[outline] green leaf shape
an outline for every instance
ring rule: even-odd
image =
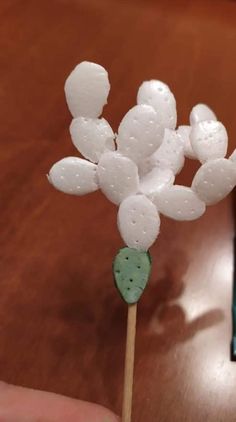
[[[126,303],[130,304],[137,303],[141,296],[148,282],[151,270],[151,257],[149,252],[143,251],[139,251],[132,248],[126,247],[121,249],[120,249],[114,260],[113,265],[113,272],[115,280],[115,284],[121,296]]]

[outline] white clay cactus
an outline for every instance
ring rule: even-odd
[[[224,198],[236,186],[236,153],[234,152],[229,159],[225,159],[228,142],[227,132],[210,108],[203,104],[199,104],[193,108],[190,114],[190,125],[176,128],[176,101],[168,86],[162,82],[154,80],[143,82],[138,91],[137,104],[123,117],[116,136],[106,119],[99,118],[106,103],[110,88],[107,72],[101,65],[82,61],[72,72],[65,82],[65,92],[68,106],[74,118],[70,127],[72,142],[85,158],[67,157],[54,164],[49,173],[48,178],[52,185],[63,192],[75,195],[81,195],[101,189],[108,199],[119,206],[118,217],[118,226],[122,237],[127,246],[142,251],[148,250],[158,236],[160,227],[160,213],[178,221],[198,219],[205,211],[207,205],[213,204]],[[181,171],[185,161],[185,157],[198,160],[202,163],[193,180],[192,187],[174,185],[175,175]]]

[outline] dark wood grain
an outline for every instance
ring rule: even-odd
[[[156,78],[167,81],[177,96],[179,123],[186,123],[191,106],[200,101],[209,103],[229,130],[229,152],[235,148],[236,125],[235,112],[236,84],[236,1],[132,1],[128,2],[107,0],[3,0],[0,4],[0,137],[1,141],[0,162],[1,207],[0,212],[1,233],[0,298],[0,379],[25,386],[47,390],[101,403],[119,413],[121,405],[125,337],[126,309],[113,286],[111,268],[111,262],[122,242],[116,228],[116,209],[99,192],[80,199],[64,195],[52,189],[45,176],[51,165],[61,157],[76,154],[69,137],[68,128],[71,118],[66,106],[63,90],[64,80],[75,65],[85,59],[100,63],[108,69],[112,88],[104,115],[116,130],[121,118],[134,103],[137,89],[142,80]],[[134,397],[134,422],[203,422],[234,422],[236,418],[236,364],[229,361],[229,346],[231,337],[232,251],[233,225],[230,198],[209,209],[200,220],[189,223],[179,223],[163,218],[159,239],[151,251],[154,263],[151,282],[139,304]],[[189,184],[197,166],[190,161],[178,181]]]

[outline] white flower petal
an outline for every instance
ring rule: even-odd
[[[145,105],[139,105],[134,107],[125,115],[120,124],[118,131],[117,141],[118,147],[118,151],[137,162],[138,162],[143,158],[151,155],[160,145],[162,141],[164,133],[163,127],[159,125],[156,112],[151,106]]]
[[[205,120],[212,120],[216,121],[217,119],[216,115],[215,114],[207,105],[203,104],[198,104],[192,108],[190,115],[190,125],[192,126],[195,124]]]
[[[134,194],[138,191],[139,184],[138,169],[135,163],[128,158],[123,156],[117,152],[109,152],[104,154],[103,154],[98,164],[98,176],[100,188],[110,201],[116,204],[118,204],[128,196]]]
[[[70,132],[73,143],[83,156],[93,162],[97,163],[104,152],[110,151],[114,151],[115,147],[114,138],[115,136],[108,122],[104,118],[98,119],[94,119],[83,117],[79,117],[72,120],[70,127]]]
[[[224,158],[227,152],[228,142],[228,136],[225,128],[221,122],[212,120],[208,120],[206,121],[202,121],[194,125],[191,131],[190,136],[191,144],[194,151],[199,160],[203,163],[209,160],[212,160],[218,158]]]
[[[181,126],[179,126],[176,132],[180,138],[180,139],[183,144],[184,149],[184,153],[185,157],[192,159],[196,159],[197,158],[195,152],[194,152],[191,144],[190,139],[191,126],[183,125]]]
[[[173,185],[175,178],[174,174],[173,174],[172,170],[171,170],[167,168],[161,169],[163,168],[154,168],[152,171],[147,174],[142,178],[141,177],[139,191],[147,196],[151,199],[152,198],[152,194],[164,188],[164,187]]]
[[[200,199],[208,205],[214,204],[218,202],[228,195],[235,186],[236,182],[236,171],[234,163],[232,161],[222,158],[210,161],[209,161],[202,165],[198,171],[195,176],[192,183],[192,189],[196,192]]]
[[[164,139],[161,145],[158,149],[152,156],[147,158],[146,160],[142,160],[139,165],[140,170],[140,174],[145,174],[150,171],[155,167],[162,168],[169,168],[175,174],[179,173],[183,167],[185,159],[184,156],[184,151],[183,144],[180,139],[176,132],[168,129],[165,129]]]
[[[143,195],[134,195],[127,198],[121,203],[118,214],[118,225],[121,236],[128,247],[140,250],[147,250],[154,242],[159,234],[160,222],[159,215],[155,207],[150,200]]]
[[[137,104],[147,104],[152,106],[156,110],[158,117],[159,124],[165,128],[175,129],[177,120],[176,103],[174,96],[167,85],[161,81],[155,80],[152,80],[143,82],[138,91],[137,98]]]
[[[177,185],[173,185],[175,186],[165,188],[155,194],[152,199],[153,202],[161,213],[173,219],[181,221],[186,221],[194,220],[202,216],[206,208],[204,202],[201,201],[196,194],[191,188]]]
[[[107,98],[110,90],[110,86],[107,71],[100,65],[90,62],[85,61],[78,64],[68,77],[65,83],[65,90],[66,100],[70,111],[73,117],[83,116],[86,117],[96,118],[101,115],[104,106],[107,102]]]
[[[76,195],[83,195],[97,190],[98,188],[97,177],[96,173],[97,167],[96,165],[80,158],[76,157],[67,157],[54,164],[50,170],[48,177],[51,184],[57,189],[65,193]]]

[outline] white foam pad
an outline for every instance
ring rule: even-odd
[[[171,169],[174,174],[179,173],[183,167],[185,159],[184,156],[184,150],[183,145],[179,137],[175,131],[167,129],[165,129],[164,139],[161,145],[155,153],[150,157],[140,163],[140,170],[142,174],[144,174],[150,171],[155,167],[163,168],[167,168]]]
[[[162,141],[164,133],[163,127],[159,125],[156,112],[151,106],[145,105],[138,105],[129,110],[122,120],[118,129],[117,143],[119,152],[137,162],[138,162],[144,157],[150,156],[159,146]]]
[[[101,115],[103,108],[106,103],[110,88],[107,71],[101,66],[97,64],[85,61],[77,65],[65,82],[65,90],[66,100],[70,111],[74,118],[80,116],[95,118]]]
[[[227,152],[228,142],[228,136],[225,128],[221,122],[212,120],[208,120],[206,121],[202,121],[194,125],[190,134],[190,138],[192,147],[195,153],[199,160],[203,163],[209,160],[226,157],[225,156]]]
[[[232,154],[231,154],[229,158],[232,162],[236,163],[236,149],[235,149]]]
[[[173,219],[181,221],[186,221],[194,220],[202,216],[205,211],[206,207],[204,203],[200,200],[196,194],[191,188],[177,185],[173,185],[175,186],[165,188],[155,194],[152,199],[153,202],[161,213]]]
[[[97,177],[96,173],[97,167],[96,165],[80,158],[76,157],[68,157],[61,160],[54,164],[50,170],[48,177],[51,184],[57,189],[65,193],[76,195],[81,195],[89,193],[97,190],[98,188]]]
[[[121,203],[118,213],[118,225],[121,236],[128,247],[140,250],[148,250],[150,246],[154,243],[159,233],[160,223],[160,219],[155,206],[150,200],[143,195],[136,195],[134,196],[130,196]]]
[[[209,120],[217,120],[217,118],[215,114],[207,105],[203,104],[198,104],[192,108],[190,115],[190,125],[193,125],[200,122],[200,121]]]
[[[195,176],[192,183],[192,187],[202,201],[204,201],[207,205],[211,205],[217,203],[230,193],[235,186],[236,182],[236,169],[234,164],[232,161],[222,158],[206,162],[200,167]]]
[[[70,132],[73,143],[83,156],[93,162],[97,163],[104,152],[111,151],[115,151],[114,137],[115,137],[112,129],[109,124],[104,118],[98,119],[94,119],[83,117],[79,117],[72,120],[70,127]]]
[[[142,178],[146,175],[152,171],[155,166],[155,160],[153,159],[153,155],[149,157],[142,160],[138,163],[138,167],[139,177]]]
[[[134,194],[138,191],[139,185],[138,169],[135,163],[128,158],[123,156],[117,152],[110,152],[103,154],[98,164],[98,172],[99,184],[103,192],[111,202],[118,204],[128,196]]]
[[[139,191],[147,196],[151,199],[152,198],[152,194],[158,191],[167,186],[169,186],[173,185],[175,178],[175,177],[173,173],[170,169],[164,168],[165,169],[159,168],[154,168],[154,169],[143,177],[141,178],[140,183]]]
[[[177,120],[176,103],[174,96],[167,85],[161,81],[155,80],[152,80],[143,82],[138,91],[137,98],[137,104],[147,104],[152,106],[157,112],[160,125],[164,127],[164,128],[175,129]]]
[[[181,126],[179,126],[176,132],[180,138],[180,139],[183,144],[184,150],[184,155],[188,158],[192,159],[196,159],[197,158],[195,152],[194,152],[191,144],[190,139],[191,126],[183,125]]]

